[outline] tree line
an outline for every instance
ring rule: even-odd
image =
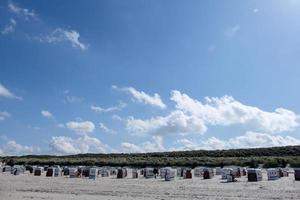
[[[211,167],[219,166],[234,165],[256,167],[260,164],[265,167],[284,167],[288,164],[293,167],[300,167],[300,146],[287,146],[285,147],[257,148],[245,149],[213,150],[210,151],[206,150],[184,151],[165,152],[143,153],[124,153],[102,154],[81,154],[64,156],[44,155],[7,156],[0,158],[3,161],[10,164],[47,165],[74,165],[105,166],[132,166],[136,167],[155,166],[187,166],[191,167],[202,166],[213,166]]]

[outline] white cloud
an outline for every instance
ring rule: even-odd
[[[254,8],[253,11],[253,13],[255,13],[259,12],[259,9],[258,8]]]
[[[126,142],[121,143],[121,152],[134,153],[154,152],[159,152],[166,151],[165,147],[163,145],[163,138],[160,136],[153,136],[152,139],[152,141],[147,141],[139,145],[134,144]]]
[[[127,130],[134,134],[151,134],[156,135],[175,134],[179,134],[183,135],[185,134],[194,133],[203,134],[207,129],[202,119],[196,116],[189,116],[185,114],[181,111],[177,110],[172,112],[165,117],[158,117],[152,118],[147,120],[135,119],[131,116],[127,121]]]
[[[11,114],[5,111],[1,111],[3,112],[0,112],[0,121],[2,121],[12,116],[11,115]]]
[[[53,114],[50,112],[46,110],[42,110],[41,113],[42,116],[46,118],[50,118],[48,119],[53,118]]]
[[[145,151],[140,147],[137,145],[130,143],[126,142],[122,142],[124,143],[121,143],[121,148],[122,148],[121,152],[128,153],[140,153]]]
[[[78,97],[74,96],[68,96],[67,94],[65,101],[65,102],[72,103],[77,103],[82,101],[82,99]]]
[[[204,149],[208,150],[225,149],[249,148],[271,147],[280,146],[287,146],[300,145],[300,140],[297,139],[290,136],[276,136],[265,133],[260,133],[248,131],[243,135],[227,139],[229,140],[221,140],[215,137],[212,137],[206,140],[198,142],[184,138],[176,141],[176,144],[182,145],[179,147],[172,150],[195,150]]]
[[[230,37],[232,37],[236,35],[236,34],[240,29],[240,25],[237,24],[237,25],[230,27],[224,32],[225,36]]]
[[[118,115],[114,114],[113,116],[112,114],[112,119],[119,120],[120,121],[124,120]]]
[[[8,34],[14,32],[15,28],[17,24],[17,22],[13,19],[11,17],[9,25],[5,26],[3,30],[1,32],[3,35]]]
[[[85,44],[84,43],[80,41],[80,34],[79,32],[75,30],[70,30],[61,28],[57,28],[55,29],[51,29],[53,30],[49,33],[40,36],[36,36],[32,38],[36,40],[45,43],[55,43],[66,42],[72,45],[72,47],[81,49],[82,50],[87,50],[89,45]],[[8,2],[8,7],[9,11],[10,11],[16,15],[21,18],[23,18],[28,21],[32,19],[38,19],[37,16],[33,10],[30,10],[26,8],[22,8],[18,5],[14,3],[11,1]],[[14,31],[16,25],[16,21],[12,19],[10,25],[6,26],[2,32],[2,34],[6,34]],[[69,100],[72,101],[76,101],[79,99],[74,99],[70,98]],[[27,37],[31,38],[31,35]]]
[[[102,123],[99,124],[101,129],[106,133],[112,134],[116,134],[116,130],[115,132],[114,130],[109,128],[105,125]]]
[[[56,125],[58,128],[65,128],[65,125],[61,123],[60,123]]]
[[[93,106],[93,105],[90,107],[93,111],[98,112],[108,112],[119,111],[120,110],[119,107],[113,107],[103,108],[99,106]]]
[[[31,19],[35,19],[36,17],[36,15],[34,11],[32,10],[30,10],[26,8],[22,8],[18,5],[14,3],[11,1],[8,2],[8,7],[11,12],[19,16],[23,17],[27,20]]]
[[[19,97],[14,94],[11,92],[0,83],[0,97],[10,98],[15,99],[22,100],[22,97]]]
[[[220,98],[211,98],[207,97],[205,100],[205,104],[199,101],[191,98],[188,95],[180,93],[179,91],[172,91],[171,95],[171,99],[176,103],[176,108],[181,111],[188,115],[197,117],[203,120],[205,124],[214,125],[222,125],[226,126],[234,124],[239,124],[256,129],[260,131],[271,133],[278,133],[286,131],[291,131],[300,125],[298,124],[299,117],[294,112],[283,108],[278,108],[273,112],[268,112],[258,109],[260,108],[245,105],[237,101],[232,97],[228,96],[224,96]]]
[[[143,148],[145,152],[159,152],[166,151],[165,147],[163,145],[163,137],[159,136],[153,136],[152,139],[152,141],[148,141],[146,142],[141,145]]]
[[[172,151],[185,150],[217,150],[234,148],[233,146],[232,148],[228,142],[229,141],[224,141],[219,139],[215,137],[211,137],[206,140],[198,142],[197,141],[185,138],[180,139],[175,142],[175,144],[179,145],[179,147],[174,147],[171,149]],[[235,147],[238,148],[240,147]]]
[[[83,98],[71,95],[69,90],[66,90],[62,91],[62,92],[64,96],[63,103],[78,103],[83,101]]]
[[[36,37],[37,40],[41,42],[51,43],[68,42],[72,45],[72,47],[81,49],[82,50],[87,50],[89,46],[79,41],[79,39],[80,35],[78,31],[74,30],[66,30],[61,28],[57,28],[48,35],[47,35],[43,37]]]
[[[201,148],[201,145],[197,143],[196,142],[186,138],[183,138],[178,140],[174,143],[177,144],[178,144],[181,146],[176,148],[172,148],[170,149],[174,151],[181,150],[196,150]]]
[[[113,85],[112,88],[115,89],[127,92],[132,95],[132,100],[135,101],[142,103],[147,104],[164,109],[166,108],[166,106],[161,99],[159,94],[156,93],[152,96],[142,91],[139,91],[132,87],[126,87],[120,88],[116,86]]]
[[[235,148],[230,146],[232,145],[226,143],[226,141],[223,141],[215,137],[212,137],[207,140],[202,142],[202,148],[210,150],[220,149],[224,149]],[[237,148],[239,148],[238,146]]]
[[[93,122],[89,121],[84,121],[80,122],[74,121],[69,121],[71,122],[67,122],[66,125],[67,128],[76,132],[80,134],[84,134],[93,132],[95,128],[95,126]]]
[[[136,135],[147,135],[164,136],[168,134],[181,135],[186,135],[194,133],[198,134],[202,134],[206,132],[209,126],[222,126],[239,125],[255,132],[263,132],[263,134],[249,132],[242,136],[225,141],[213,137],[199,143],[185,139],[176,142],[182,143],[185,149],[197,149],[201,148],[210,149],[215,149],[249,147],[260,147],[265,145],[270,146],[279,146],[297,144],[298,140],[289,136],[285,137],[279,136],[273,136],[269,134],[278,134],[283,132],[294,131],[299,125],[299,116],[292,111],[282,108],[278,108],[271,112],[264,111],[256,107],[245,105],[237,101],[232,97],[228,96],[224,96],[220,98],[208,97],[202,102],[191,98],[187,95],[175,90],[171,94],[171,100],[175,102],[175,109],[165,116],[158,116],[147,119],[138,119],[131,117],[127,118],[126,127],[129,133]],[[125,146],[129,148],[131,146],[134,151],[138,150],[136,146],[126,143]],[[248,145],[244,144],[246,140],[250,140],[250,136],[254,142]]]
[[[31,146],[24,146],[20,144],[16,143],[17,142],[13,140],[9,140],[6,144],[3,145],[2,149],[0,149],[1,152],[2,150],[2,155],[8,156],[23,155],[31,154],[35,152],[35,153],[39,151],[40,150],[36,149]]]
[[[237,138],[230,139],[228,142],[229,146],[231,146],[235,148],[246,148],[263,147],[282,146],[296,145],[300,145],[300,140],[297,139],[290,136],[282,137],[284,136],[276,136],[264,133],[259,133],[248,131],[245,135],[236,137]]]
[[[245,105],[237,101],[232,97],[228,96],[224,96],[220,98],[211,97],[206,97],[204,103],[191,98],[187,95],[175,90],[171,94],[171,100],[175,102],[175,109],[169,114],[165,116],[159,116],[148,119],[136,119],[130,116],[127,120],[127,129],[130,133],[137,134],[163,135],[170,134],[176,134],[183,135],[191,133],[195,133],[202,134],[206,132],[209,126],[220,126],[241,125],[251,130],[269,133],[277,133],[292,131],[299,126],[299,116],[292,111],[282,108],[278,108],[271,112],[264,111],[256,107]]]
[[[56,137],[52,137],[52,138],[49,145],[52,149],[54,153],[63,154],[69,154],[90,153],[106,153],[108,150],[108,146],[102,143],[99,139],[92,137],[86,136],[85,134],[85,136],[74,139],[68,137],[60,136]]]
[[[50,143],[50,147],[56,152],[64,154],[77,154],[81,152],[80,150],[75,147],[74,146],[74,140],[68,137],[60,136],[56,137],[52,137],[52,139]]]
[[[111,112],[120,111],[127,106],[126,105],[124,102],[120,102],[118,106],[109,107],[105,108],[98,106],[93,106],[92,104],[91,108],[93,111],[101,113],[102,112]]]

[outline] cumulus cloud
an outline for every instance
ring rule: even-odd
[[[159,136],[153,136],[152,139],[152,141],[148,141],[146,142],[141,145],[143,148],[145,152],[159,152],[166,151],[165,147],[163,145],[163,137]]]
[[[198,143],[196,141],[185,138],[180,139],[175,142],[175,144],[179,144],[181,146],[172,150],[197,150],[201,149],[208,150],[216,150],[233,148],[235,147],[231,147],[229,143],[226,141],[221,140],[215,137],[212,137]],[[236,147],[239,148],[241,147]]]
[[[22,97],[19,97],[14,94],[5,87],[0,82],[0,97],[2,97],[14,99],[22,100]]]
[[[210,150],[221,149],[240,148],[242,147],[235,147],[231,146],[228,142],[221,140],[215,137],[212,137],[208,139],[207,140],[202,142],[202,148]]]
[[[132,100],[137,102],[146,104],[161,108],[161,109],[165,109],[166,107],[166,106],[163,102],[159,94],[156,93],[152,96],[142,91],[139,91],[132,87],[126,87],[120,88],[116,86],[112,86],[113,89],[115,89],[127,92],[128,93],[132,96]]]
[[[95,127],[94,123],[90,121],[84,121],[80,122],[76,121],[71,121],[66,123],[66,127],[71,130],[74,131],[79,134],[85,134],[90,133],[94,131]]]
[[[108,146],[102,143],[99,139],[85,135],[85,136],[74,139],[67,137],[63,136],[53,137],[52,138],[49,144],[54,153],[63,154],[70,154],[91,153],[106,153],[108,150]]]
[[[196,116],[187,115],[181,111],[177,110],[172,112],[168,115],[164,117],[156,117],[149,119],[144,120],[140,119],[135,119],[131,116],[127,121],[127,130],[134,134],[149,134],[156,135],[175,134],[179,134],[183,135],[191,133],[203,134],[207,129],[202,119]]]
[[[175,150],[195,150],[204,149],[208,150],[225,149],[248,148],[272,147],[279,146],[287,146],[300,145],[300,140],[290,136],[276,136],[269,134],[265,133],[261,133],[248,131],[243,135],[231,138],[227,140],[221,140],[215,137],[208,138],[208,139],[197,143],[193,140],[190,140],[186,138],[180,139],[175,142],[181,146]]]
[[[17,24],[17,23],[12,17],[10,20],[10,23],[4,27],[4,28],[1,32],[3,35],[8,34],[14,32],[15,28]]]
[[[53,114],[50,112],[46,110],[42,110],[41,113],[42,116],[46,118],[50,118],[48,119],[53,118]]]
[[[128,153],[140,153],[144,151],[140,146],[130,143],[126,142],[125,142],[121,143],[122,150],[121,151],[121,152]]]
[[[13,140],[9,140],[6,144],[4,144],[0,150],[2,154],[3,155],[7,156],[11,156],[26,155],[39,152],[39,149],[37,149],[31,146],[24,146],[20,144]]]
[[[11,115],[11,114],[5,111],[1,111],[3,112],[0,112],[0,121],[2,121],[12,116]]]
[[[88,49],[88,45],[81,42],[79,40],[80,35],[78,31],[74,30],[68,30],[60,28],[58,28],[54,30],[49,34],[45,36],[38,37],[34,38],[41,42],[50,43],[68,42],[69,43],[73,46],[72,47],[81,49],[82,50],[86,50]]]
[[[101,129],[106,133],[112,134],[116,134],[116,131],[107,127],[105,124],[101,123],[99,123]]]
[[[80,150],[75,147],[74,146],[74,140],[68,137],[60,136],[56,137],[52,137],[52,139],[50,143],[50,147],[56,152],[64,154],[75,154],[80,153]]]
[[[91,109],[94,111],[100,113],[105,112],[103,113],[110,112],[120,111],[127,106],[126,105],[124,102],[120,102],[119,105],[105,108],[98,106],[93,106],[92,104]]]
[[[195,142],[195,141],[185,138],[180,139],[176,140],[175,144],[177,144],[181,147],[173,148],[170,149],[174,151],[179,150],[197,150],[202,148],[204,149],[201,145],[201,144]]]
[[[21,17],[23,17],[27,20],[31,19],[35,19],[36,17],[36,15],[34,11],[32,10],[26,9],[28,8],[23,8],[11,1],[8,2],[8,7],[9,11],[10,11],[15,14]]]
[[[129,117],[126,122],[127,131],[133,134],[140,135],[146,134],[153,135],[159,135],[163,136],[167,134],[184,135],[195,133],[198,134],[202,134],[206,132],[209,126],[221,126],[240,125],[249,130],[259,132],[263,132],[267,134],[277,134],[289,131],[294,131],[299,125],[299,116],[294,113],[293,111],[282,108],[278,108],[271,112],[264,111],[256,107],[243,104],[230,96],[224,96],[219,98],[215,97],[206,97],[203,102],[193,99],[187,95],[175,90],[171,92],[171,99],[175,104],[175,109],[165,116],[158,116],[147,119],[137,119],[133,117]],[[220,141],[215,138],[211,138],[208,142],[220,146],[222,146]]]
[[[212,98],[206,97],[205,102],[203,103],[197,100],[190,98],[188,95],[180,93],[179,91],[172,91],[171,95],[171,99],[176,103],[176,108],[181,111],[188,115],[199,117],[201,119],[207,124],[212,125],[221,125],[226,126],[234,124],[239,124],[244,125],[248,127],[254,128],[261,131],[271,133],[278,133],[286,131],[291,131],[299,126],[299,117],[292,111],[282,108],[278,108],[273,112],[267,112],[260,109],[256,107],[245,105],[237,101],[232,97],[228,96],[224,96],[220,98]]]
[[[282,146],[300,145],[300,140],[297,139],[290,136],[284,136],[286,137],[280,136],[276,136],[264,133],[260,133],[248,131],[245,135],[236,137],[236,138],[231,139],[228,141],[229,145],[235,148],[240,148],[240,147],[244,148],[263,147]]]
[[[154,152],[156,152],[167,151],[163,145],[163,138],[160,136],[153,136],[152,139],[152,141],[147,141],[138,145],[131,143],[125,142],[121,143],[121,152],[134,153]]]
[[[224,32],[225,36],[230,37],[231,37],[235,36],[240,29],[240,25],[236,24],[238,25],[235,25],[231,27],[230,27]]]

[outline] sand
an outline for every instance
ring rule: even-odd
[[[23,174],[16,176],[4,173],[0,173],[0,200],[18,200],[22,199],[41,200],[43,199],[68,200],[128,200],[133,199],[138,200],[176,200],[186,199],[223,200],[229,199],[242,200],[273,199],[275,200],[300,199],[300,181],[294,181],[293,174],[275,181],[267,181],[265,172],[263,175],[265,180],[258,182],[247,182],[246,177],[239,178],[237,183],[223,183],[219,176],[214,176],[214,179],[204,180],[201,178],[186,179],[176,178],[175,180],[167,182],[161,179],[143,179],[145,178],[133,179],[130,176],[124,179],[118,179],[111,177],[99,178],[95,180],[90,180],[86,178],[47,177],[45,175],[38,177],[28,174]]]

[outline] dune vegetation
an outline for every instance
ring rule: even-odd
[[[260,165],[267,167],[284,167],[289,164],[292,167],[300,167],[300,146],[288,146],[284,147],[259,148],[243,149],[215,150],[176,151],[172,152],[140,153],[124,153],[102,154],[83,154],[58,156],[50,155],[37,155],[11,156],[1,157],[0,159],[10,165],[16,164],[43,165],[86,165],[93,166],[91,165],[104,166],[133,166],[137,167],[152,166],[186,166],[193,167],[202,165],[214,167],[217,166],[234,165],[256,167]]]

